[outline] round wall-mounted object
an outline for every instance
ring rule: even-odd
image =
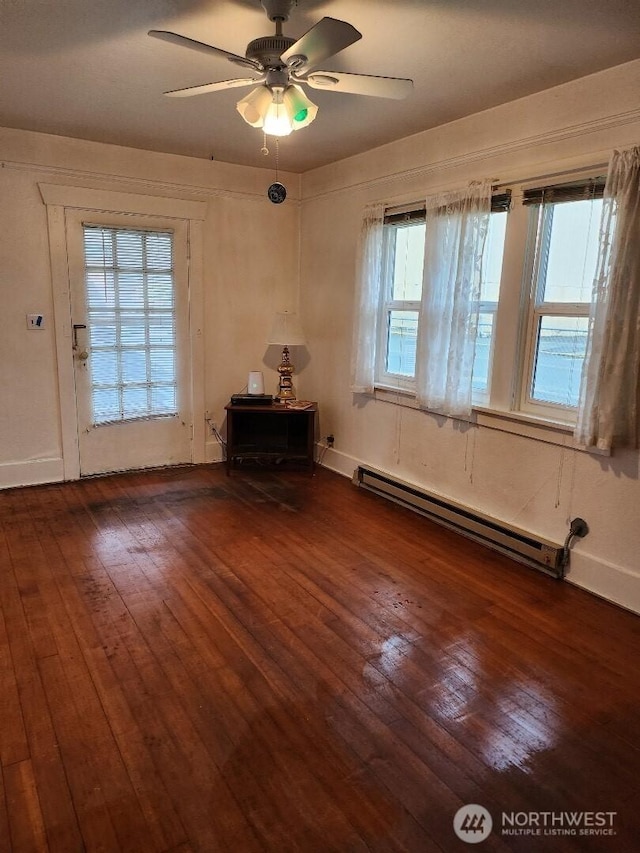
[[[268,189],[268,197],[271,202],[275,204],[281,203],[285,200],[286,196],[286,189],[283,184],[275,181]]]

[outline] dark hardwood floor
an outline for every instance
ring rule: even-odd
[[[493,818],[493,831],[476,849],[503,851],[631,851],[640,849],[640,618],[484,549],[321,469],[313,478],[298,474],[244,473],[228,478],[219,466],[127,474],[0,493],[0,851],[181,851],[337,851],[459,851],[475,849],[454,834],[453,817],[464,804],[482,804]],[[465,837],[476,841],[485,825],[470,820]]]

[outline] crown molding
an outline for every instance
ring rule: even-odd
[[[37,163],[3,160],[0,163],[0,169],[33,173],[56,181],[67,186],[74,184],[79,188],[89,188],[97,190],[116,190],[120,192],[156,196],[165,196],[185,202],[198,202],[207,201],[213,198],[227,198],[256,202],[263,202],[267,200],[266,187],[264,193],[228,190],[202,185],[120,176],[94,171],[52,166]],[[296,206],[300,206],[300,199],[287,196],[287,201]]]
[[[516,140],[433,161],[418,167],[386,174],[362,181],[356,181],[308,195],[304,194],[304,174],[302,198],[303,203],[324,197],[357,191],[376,189],[386,187],[389,183],[394,183],[394,196],[398,192],[398,182],[409,183],[441,172],[492,160],[492,159],[569,141],[574,139],[622,128],[636,123],[640,125],[640,108],[614,115],[572,125],[559,129],[529,136]],[[368,157],[366,153],[353,158],[354,162],[359,158]],[[390,146],[401,144],[405,140],[400,140]]]

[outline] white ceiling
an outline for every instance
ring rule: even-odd
[[[0,0],[0,125],[248,165],[265,166],[261,132],[244,124],[234,105],[249,89],[235,89],[183,99],[164,98],[163,91],[246,75],[222,57],[209,56],[147,37],[148,29],[168,29],[243,56],[248,41],[276,31],[257,0]],[[298,38],[325,14],[350,22],[364,37],[323,64],[323,69],[413,78],[415,91],[406,101],[395,101],[314,90],[307,91],[320,108],[315,123],[280,141],[280,169],[299,173],[490,107],[640,57],[640,0],[298,0],[283,33]]]

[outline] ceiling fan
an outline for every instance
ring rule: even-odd
[[[254,90],[237,104],[237,109],[247,123],[272,135],[283,136],[308,125],[314,120],[319,108],[308,99],[300,84],[316,89],[385,98],[402,99],[412,91],[413,82],[409,79],[320,70],[316,67],[326,59],[338,53],[361,38],[361,34],[349,23],[325,16],[298,40],[282,34],[282,26],[288,19],[294,0],[262,0],[262,5],[276,29],[276,34],[255,39],[248,44],[244,57],[170,31],[150,30],[149,36],[212,55],[221,56],[250,72],[253,76],[213,82],[165,92],[170,97],[186,97],[238,87],[257,86]]]

